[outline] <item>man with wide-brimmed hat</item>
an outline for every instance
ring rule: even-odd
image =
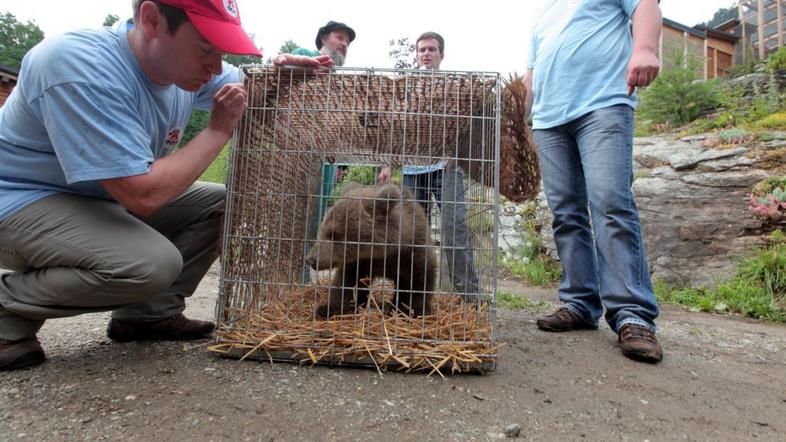
[[[343,66],[345,62],[349,46],[356,37],[355,31],[350,27],[343,23],[330,20],[326,25],[319,28],[315,39],[315,43],[317,50],[312,50],[304,48],[297,48],[289,54],[283,54],[274,59],[274,63],[279,65],[288,64],[293,64],[293,60],[298,60],[301,58],[291,57],[291,55],[313,57],[328,56],[334,66]]]
[[[99,311],[113,310],[107,335],[116,341],[193,339],[209,336],[214,323],[184,318],[185,298],[191,295],[216,257],[225,196],[225,186],[195,182],[225,146],[247,104],[239,70],[221,61],[224,53],[262,56],[242,26],[236,0],[134,0],[132,20],[121,22],[117,27],[72,32],[46,39],[31,50],[22,61],[19,83],[0,112],[0,266],[11,271],[0,276],[0,370],[11,370],[42,363],[46,357],[36,335],[46,319]],[[182,147],[179,143],[193,108],[211,110],[209,126]],[[319,66],[319,61],[308,59],[300,62]]]
[[[278,66],[297,64],[301,61],[307,59],[317,60],[324,67],[337,66],[344,66],[349,46],[356,37],[355,31],[344,23],[331,20],[318,30],[315,40],[316,50],[312,50],[300,47],[295,49],[289,54],[282,54],[274,58],[274,64]],[[318,189],[314,192],[319,196],[318,209],[309,221],[308,235],[311,239],[315,238],[322,216],[327,212],[328,200],[334,188],[338,170],[338,166],[333,164],[321,164],[321,178]],[[306,280],[310,279],[308,265],[304,270],[304,276]]]

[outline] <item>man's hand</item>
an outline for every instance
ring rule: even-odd
[[[378,175],[377,179],[377,183],[379,184],[383,184],[387,183],[391,175],[391,171],[390,167],[384,167],[380,172]]]
[[[628,85],[628,96],[632,95],[636,87],[649,86],[659,73],[660,63],[655,52],[648,50],[636,50],[635,47],[628,65],[627,72],[626,81]]]
[[[287,65],[314,68],[330,68],[333,64],[332,59],[327,55],[321,55],[314,57],[300,55],[286,54],[280,54],[274,58],[274,66],[279,67]]]
[[[221,133],[230,138],[235,128],[247,105],[247,98],[244,86],[240,83],[224,85],[216,94],[213,99],[213,106],[210,117],[208,128]]]
[[[632,17],[633,26],[633,50],[628,65],[626,79],[628,87],[628,95],[632,95],[636,87],[648,86],[656,77],[659,71],[660,63],[656,54],[660,34],[662,26],[662,17],[657,0],[641,0],[638,5]]]

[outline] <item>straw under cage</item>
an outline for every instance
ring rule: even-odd
[[[210,350],[242,358],[353,365],[442,373],[491,370],[496,364],[495,319],[500,133],[500,76],[490,73],[340,68],[316,72],[296,68],[246,67],[249,105],[233,141],[223,242],[217,340]],[[376,181],[385,167],[391,171],[384,185]]]

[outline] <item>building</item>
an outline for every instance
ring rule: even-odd
[[[786,8],[786,0],[744,0],[732,5],[738,9],[737,18],[729,20],[715,27],[716,30],[733,34],[739,37],[739,43],[736,48],[735,55],[735,63],[744,63],[752,59],[759,61],[766,59],[768,55],[776,51],[784,45],[784,35],[786,30],[784,24],[784,8]]]
[[[703,80],[724,76],[735,63],[735,52],[739,37],[733,34],[716,28],[712,29],[701,26],[690,27],[663,17],[663,26],[659,43],[658,55],[663,67],[667,68],[671,62],[672,54],[679,53],[683,58],[694,57],[703,61],[702,72]]]
[[[8,96],[16,85],[18,78],[18,71],[15,69],[7,67],[0,65],[0,107],[4,104]]]

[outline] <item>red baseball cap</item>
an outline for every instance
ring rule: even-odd
[[[240,15],[236,0],[157,0],[161,3],[181,9],[185,12],[191,22],[202,35],[206,39],[217,48],[223,52],[240,55],[253,55],[262,58],[262,54],[248,35],[241,26]]]

